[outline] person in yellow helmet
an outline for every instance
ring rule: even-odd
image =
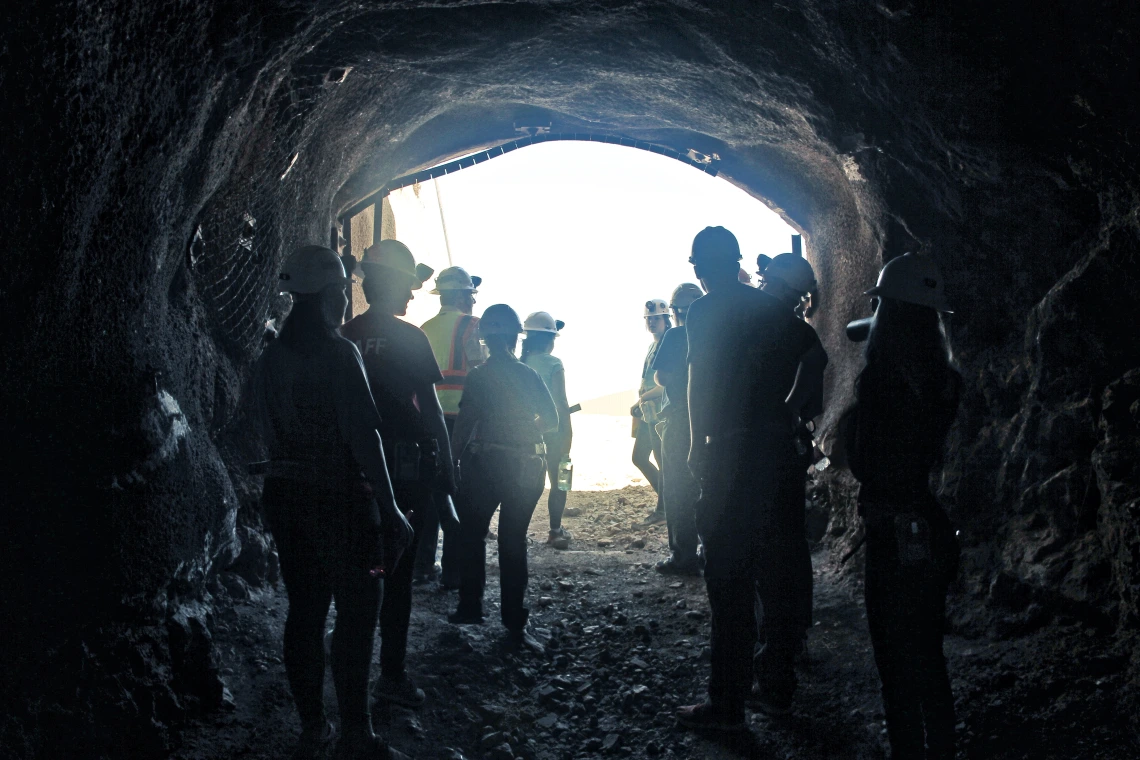
[[[480,277],[470,275],[462,267],[454,266],[443,270],[435,279],[435,286],[431,293],[439,296],[441,306],[438,314],[425,322],[421,328],[427,336],[443,379],[436,388],[449,436],[453,433],[468,372],[483,362],[484,358],[478,334],[479,317],[472,316],[478,288],[482,281]],[[435,577],[436,548],[442,517],[453,511],[446,494],[437,494],[432,509],[425,515],[414,570],[416,583],[428,582]],[[440,583],[445,589],[454,590],[459,588],[458,565],[453,561],[449,526],[445,519],[442,524],[444,534]]]

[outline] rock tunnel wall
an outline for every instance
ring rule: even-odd
[[[26,4],[5,14],[0,87],[11,110],[2,149],[9,185],[0,202],[8,255],[3,285],[4,375],[0,412],[11,451],[3,484],[3,604],[12,634],[0,665],[9,676],[0,745],[17,756],[99,756],[116,741],[117,755],[162,756],[180,719],[225,699],[210,653],[211,600],[222,568],[255,583],[275,573],[243,464],[260,453],[244,422],[240,394],[266,321],[287,307],[271,293],[276,264],[294,244],[327,241],[337,212],[389,178],[514,134],[518,125],[606,131],[722,157],[722,173],[776,207],[805,232],[825,289],[818,327],[831,354],[829,428],[858,369],[858,350],[842,342],[841,325],[866,309],[861,293],[884,258],[920,248],[940,260],[957,308],[951,335],[969,387],[939,485],[967,543],[966,583],[954,613],[961,630],[1028,630],[1056,615],[1077,615],[1131,636],[1140,605],[1140,537],[1136,461],[1140,377],[1135,294],[1140,202],[1135,178],[1137,102],[1124,96],[1138,80],[1137,7],[1123,2],[1056,3],[1049,12],[1019,4],[956,3],[952,12],[908,3],[838,2],[439,3],[135,2]],[[850,481],[833,477],[832,543],[841,552],[851,538]]]

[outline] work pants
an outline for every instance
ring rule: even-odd
[[[876,662],[880,674],[884,707],[893,760],[951,758],[955,756],[955,718],[954,701],[942,646],[946,593],[949,580],[945,567],[957,564],[951,528],[942,513],[931,516],[935,558],[948,561],[901,566],[893,524],[888,521],[868,521],[867,528],[865,594],[868,623]]]
[[[805,541],[803,501],[796,507],[788,496],[796,466],[790,439],[778,437],[769,440],[733,442],[708,462],[697,509],[697,524],[705,551],[705,575],[712,616],[712,664],[708,696],[714,709],[729,716],[743,715],[745,701],[750,693],[753,674],[768,697],[776,702],[789,702],[796,687],[794,659],[803,630],[796,589],[796,552]],[[765,642],[756,654],[755,650],[757,626],[755,600],[758,596],[763,605]]]
[[[397,504],[407,517],[415,532],[411,545],[407,548],[393,568],[389,569],[385,577],[384,594],[379,614],[379,626],[381,638],[380,657],[381,672],[384,677],[397,680],[404,674],[412,603],[412,584],[420,531],[422,527],[425,508],[432,503],[431,491],[424,486],[394,484]]]
[[[458,564],[454,557],[455,529],[445,521],[441,522],[441,514],[448,512],[447,495],[440,492],[434,492],[431,499],[424,506],[424,512],[414,564],[414,576],[421,577],[433,574],[436,558],[436,552],[441,526],[443,530],[443,544],[440,556],[441,572],[441,581],[445,586],[454,587],[458,586]],[[455,417],[445,417],[445,423],[450,440],[453,433]]]
[[[303,729],[322,731],[326,720],[323,699],[323,686],[326,663],[323,639],[330,603],[335,600],[337,613],[332,642],[331,663],[342,729],[348,731],[369,726],[368,686],[377,616],[382,596],[382,580],[370,576],[368,569],[378,535],[378,524],[355,518],[364,508],[361,496],[342,489],[319,488],[292,481],[267,478],[262,499],[277,548],[289,604],[284,633],[284,662],[287,676]]]
[[[558,489],[558,473],[561,461],[561,454],[564,450],[565,444],[564,438],[557,434],[552,434],[547,437],[547,447],[548,457],[546,461],[546,470],[549,482],[548,506],[550,530],[555,531],[561,528],[562,519],[566,505],[568,492]]]
[[[675,561],[684,564],[696,564],[698,537],[695,519],[695,507],[700,495],[700,486],[689,469],[687,461],[690,448],[691,435],[687,411],[675,409],[670,405],[670,415],[663,428],[662,441],[663,462],[661,470],[663,498],[666,515],[669,543]]]
[[[663,510],[663,506],[660,465],[662,461],[661,439],[652,425],[642,420],[638,420],[632,457],[633,463],[643,475],[657,495],[656,511]],[[650,459],[652,453],[654,462]]]
[[[524,454],[512,450],[480,448],[478,452],[466,454],[463,463],[463,480],[457,505],[460,512],[459,546],[460,576],[459,611],[465,613],[482,615],[482,603],[486,582],[486,551],[485,538],[495,511],[499,508],[498,539],[501,592],[501,619],[506,628],[517,631],[525,627],[529,613],[523,602],[528,581],[527,552],[527,533],[532,516],[543,489],[545,464],[524,476]]]

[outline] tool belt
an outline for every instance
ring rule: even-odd
[[[406,484],[431,484],[436,482],[440,474],[441,465],[439,444],[435,438],[425,438],[417,441],[407,440],[399,440],[384,443],[384,447],[389,473],[393,483]]]
[[[545,443],[525,444],[504,444],[475,440],[467,446],[466,453],[476,457],[483,453],[500,453],[517,466],[516,485],[522,488],[530,488],[544,480],[546,473],[546,450]]]
[[[858,508],[865,522],[867,542],[893,542],[897,551],[897,561],[901,568],[911,570],[929,569],[949,581],[957,575],[960,549],[955,532],[946,515],[936,503],[931,503],[929,494],[910,501],[896,503],[860,501]]]

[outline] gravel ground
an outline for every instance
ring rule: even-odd
[[[875,670],[860,595],[825,571],[823,552],[816,555],[815,626],[812,631],[792,715],[777,722],[752,714],[750,733],[729,741],[678,730],[672,716],[676,707],[701,700],[707,682],[709,621],[702,579],[660,577],[652,565],[667,554],[665,526],[634,527],[650,511],[651,493],[647,488],[571,493],[566,526],[576,537],[569,552],[547,548],[545,500],[537,508],[531,531],[529,600],[534,631],[549,644],[546,658],[504,653],[497,613],[497,553],[490,550],[486,626],[452,626],[444,617],[455,605],[455,594],[418,587],[410,643],[410,671],[429,696],[421,711],[376,706],[373,723],[398,748],[418,758],[564,759],[601,757],[672,758],[886,758],[888,754]],[[1127,661],[1098,635],[1075,624],[1049,627],[1028,638],[996,641],[948,636],[946,646],[959,709],[960,756],[972,758],[1140,757],[1134,721],[1122,705],[1134,702],[1135,688],[1126,682]],[[298,731],[280,656],[281,630],[287,610],[283,589],[277,587],[224,607],[214,627],[224,676],[234,700],[224,712],[185,730],[178,760],[287,758]],[[327,704],[336,705],[328,682]]]

